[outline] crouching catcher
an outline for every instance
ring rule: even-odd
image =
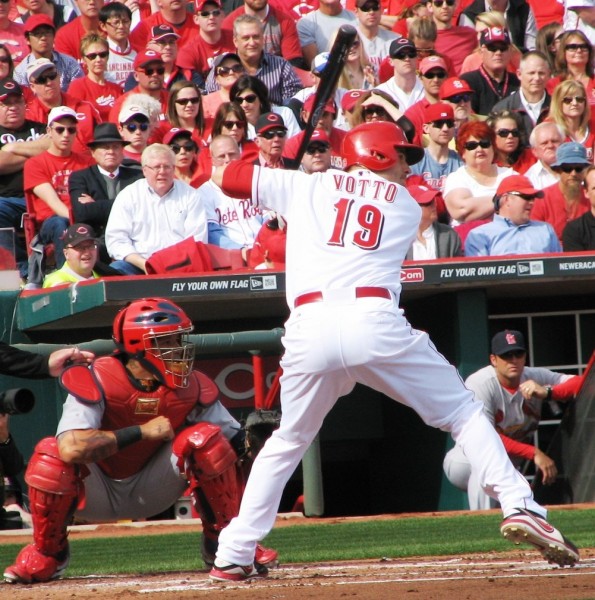
[[[219,401],[217,387],[207,376],[193,369],[194,347],[187,339],[193,328],[190,319],[180,308],[169,300],[157,298],[134,301],[118,313],[114,321],[113,336],[118,350],[111,356],[98,358],[89,366],[73,366],[63,373],[61,383],[68,393],[56,437],[43,439],[37,445],[26,472],[33,526],[33,542],[21,550],[14,563],[4,571],[4,580],[10,583],[30,583],[47,581],[60,577],[68,565],[69,553],[67,527],[74,516],[92,522],[147,518],[162,512],[172,506],[189,484],[194,503],[203,524],[201,555],[207,566],[212,566],[217,547],[219,533],[238,512],[246,474],[244,431]],[[278,554],[273,550],[259,547],[258,556],[263,564],[275,562]]]

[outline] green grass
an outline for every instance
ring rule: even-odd
[[[427,517],[333,523],[318,525],[287,526],[274,529],[265,541],[266,545],[276,548],[279,552],[282,563],[317,562],[340,560],[371,559],[477,553],[509,550],[513,546],[499,535],[500,516],[495,514],[460,515],[445,517]],[[72,577],[94,574],[143,573],[177,571],[190,571],[204,568],[199,557],[199,534],[195,531],[175,534],[121,537],[71,540],[71,563],[67,573]],[[550,520],[580,547],[595,547],[595,509],[550,511]],[[0,545],[0,567],[11,564],[21,545]]]

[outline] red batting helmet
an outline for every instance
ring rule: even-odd
[[[194,362],[194,344],[188,342],[187,336],[193,329],[192,322],[181,308],[169,300],[161,298],[146,298],[134,301],[118,312],[113,324],[113,338],[119,350],[138,360],[148,370],[157,376],[160,382],[171,388],[188,386],[188,378]]]
[[[373,171],[381,171],[391,168],[398,160],[398,151],[402,152],[405,156],[408,164],[414,164],[420,161],[424,154],[422,147],[409,143],[402,129],[392,122],[382,121],[361,124],[348,132],[344,138],[342,145],[342,155],[346,161],[345,169],[355,165],[360,165]]]

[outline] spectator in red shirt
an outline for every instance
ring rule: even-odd
[[[32,203],[37,222],[41,224],[39,234],[42,245],[54,243],[56,264],[59,269],[65,262],[62,237],[70,221],[71,204],[68,184],[70,175],[73,171],[91,166],[93,160],[88,156],[73,151],[78,122],[77,112],[66,106],[58,106],[51,110],[48,117],[48,134],[51,142],[48,150],[28,160],[24,167],[24,188],[28,203]]]
[[[92,138],[95,125],[101,122],[101,118],[98,112],[91,103],[85,100],[80,100],[67,93],[61,91],[59,75],[54,63],[46,58],[41,58],[30,63],[27,69],[27,78],[35,97],[32,101],[28,102],[26,110],[26,118],[43,123],[47,121],[51,109],[60,106],[68,106],[76,112],[78,120],[73,148],[74,152],[83,153],[88,156],[89,152],[87,142]]]
[[[244,0],[244,5],[230,13],[223,22],[223,29],[233,32],[233,23],[238,16],[245,14],[257,17],[263,23],[264,51],[284,58],[294,66],[305,69],[307,68],[302,55],[302,51],[294,19],[287,13],[280,8],[272,5],[266,0]]]
[[[477,46],[477,39],[475,30],[469,27],[453,25],[453,17],[457,4],[456,0],[434,0],[427,5],[432,18],[436,25],[438,35],[435,45],[435,49],[438,53],[448,55],[452,62],[455,74],[459,74],[464,59],[474,51]]]
[[[144,49],[151,37],[151,30],[154,26],[161,25],[170,25],[180,37],[180,46],[183,46],[190,41],[193,36],[196,29],[192,14],[189,13],[186,8],[186,2],[182,0],[157,0],[158,12],[156,12],[147,19],[143,20],[135,27],[130,36],[130,40],[135,50],[139,52]]]
[[[104,0],[76,0],[77,7],[79,8],[81,14],[69,23],[61,27],[56,34],[55,43],[55,50],[69,55],[82,62],[82,56],[80,50],[80,41],[87,33],[100,33],[99,22],[99,12],[104,3]]]
[[[3,44],[10,49],[12,58],[16,65],[30,52],[24,34],[24,29],[23,24],[13,23],[9,16],[15,8],[15,0],[3,0],[0,3],[0,44]]]
[[[591,164],[587,159],[587,154],[584,146],[575,142],[567,142],[560,145],[556,152],[556,160],[550,168],[560,175],[559,182],[544,189],[544,198],[536,201],[531,212],[531,219],[544,221],[551,224],[561,242],[564,228],[568,222],[578,218],[591,209],[583,187],[585,169]]]
[[[159,101],[162,107],[160,118],[162,121],[166,119],[167,112],[168,92],[164,88],[165,65],[159,53],[153,50],[147,50],[136,55],[134,63],[134,77],[138,84],[136,87],[122,95],[115,103],[109,114],[109,118],[110,122],[118,123],[118,116],[123,104],[127,97],[133,94],[145,94],[154,98]]]
[[[123,93],[122,89],[118,84],[106,81],[105,75],[109,56],[109,49],[108,42],[102,37],[94,33],[86,35],[81,41],[81,52],[86,67],[87,75],[72,82],[68,91],[71,96],[80,100],[87,100],[92,103],[101,116],[102,121],[108,120],[109,113],[115,102]]]
[[[186,69],[191,69],[205,78],[212,67],[216,58],[228,52],[235,52],[235,46],[233,40],[233,32],[221,28],[225,15],[218,0],[195,0],[196,13],[194,15],[194,21],[198,27],[198,32],[191,38],[190,42],[181,46],[177,62],[180,67]]]

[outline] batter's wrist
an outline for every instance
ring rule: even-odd
[[[142,432],[140,426],[132,426],[120,429],[113,432],[116,438],[116,443],[119,451],[120,450],[137,442],[142,440]]]

